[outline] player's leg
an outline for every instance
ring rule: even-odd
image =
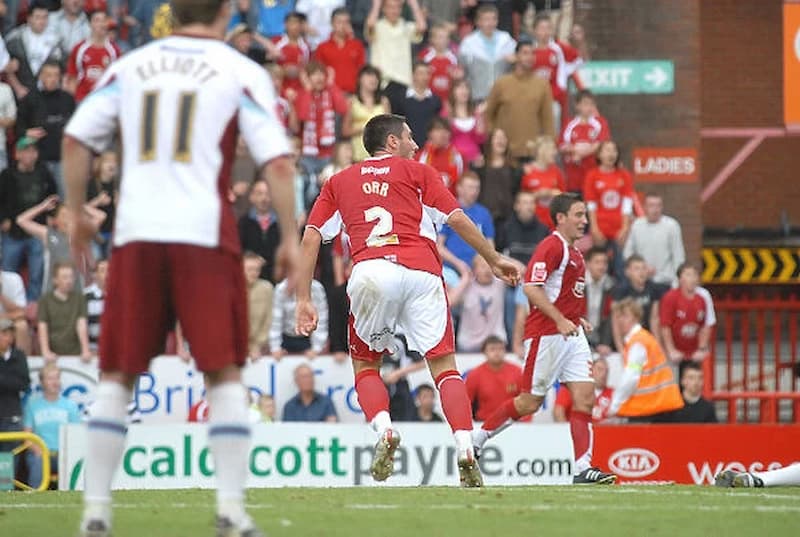
[[[101,321],[102,326],[99,351],[101,376],[90,411],[90,417],[87,428],[87,452],[85,468],[84,512],[82,526],[83,535],[90,537],[103,537],[111,531],[111,483],[123,453],[125,445],[127,406],[131,398],[131,389],[138,373],[147,369],[150,359],[158,354],[163,347],[171,315],[165,300],[167,293],[163,249],[156,245],[138,243],[115,249],[110,265],[105,309]]]
[[[214,459],[217,485],[217,536],[222,537],[256,536],[261,535],[245,512],[244,505],[244,490],[248,475],[248,458],[250,447],[251,427],[248,418],[248,396],[241,380],[241,368],[246,361],[248,334],[246,288],[240,262],[237,256],[225,251],[186,245],[169,245],[169,266],[171,273],[171,294],[177,316],[198,368],[205,373],[209,411],[208,432],[209,448]]]
[[[760,472],[737,472],[734,470],[725,470],[719,473],[715,478],[715,485],[722,487],[747,488],[776,487],[774,486],[800,486],[800,464],[794,464],[779,469]]]

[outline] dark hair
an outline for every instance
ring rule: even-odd
[[[515,52],[518,53],[523,47],[528,46],[533,47],[534,43],[529,39],[525,38],[521,38],[518,42],[515,49]]]
[[[654,191],[649,191],[645,193],[644,198],[654,198],[663,199],[662,195]]]
[[[423,67],[430,68],[429,64],[421,60],[417,59],[418,60],[414,60],[412,67],[412,73],[416,72],[417,68]]]
[[[449,108],[449,113],[451,117],[454,117],[455,109],[455,89],[462,85],[468,88],[470,96],[470,98],[467,102],[467,113],[473,116],[475,107],[472,101],[472,91],[471,86],[466,79],[460,79],[453,82],[450,89],[448,98]]]
[[[499,11],[497,6],[492,3],[488,3],[482,2],[478,7],[475,13],[475,20],[482,14],[491,12],[499,15]]]
[[[292,19],[296,19],[301,23],[307,21],[307,17],[304,13],[293,11],[286,14],[284,18],[284,24]]]
[[[539,24],[543,22],[548,21],[552,22],[552,20],[551,16],[547,13],[540,13],[535,16],[533,23],[533,28],[535,29]]]
[[[609,139],[601,142],[600,143],[596,152],[595,156],[598,166],[601,164],[600,158],[600,154],[605,145],[609,144],[613,144],[617,150],[617,157],[613,165],[614,165],[615,169],[619,167],[621,159],[621,152],[618,145],[614,140]]]
[[[493,153],[493,141],[498,132],[501,131],[506,135],[507,142],[506,147],[506,151],[504,155],[504,166],[508,165],[510,157],[510,141],[506,132],[502,129],[498,128],[494,128],[489,134],[484,145],[484,154],[485,166],[488,170]]]
[[[49,12],[48,7],[43,0],[33,0],[30,4],[28,8],[28,14],[32,14],[33,10],[45,10]]]
[[[61,269],[68,268],[75,271],[75,267],[71,261],[57,261],[53,266],[51,277],[56,277]]]
[[[427,132],[429,133],[435,129],[444,129],[450,131],[451,128],[450,123],[448,120],[440,116],[435,116],[430,122]]]
[[[685,361],[680,364],[681,365],[680,370],[680,380],[683,380],[684,374],[685,376],[686,371],[691,370],[697,371],[701,373],[704,371],[702,365],[697,362],[693,361]]]
[[[40,73],[46,67],[54,67],[62,71],[62,67],[60,63],[57,61],[50,59],[49,59],[43,63],[40,69]]]
[[[481,346],[481,352],[486,352],[486,350],[489,345],[498,344],[503,345],[505,348],[506,343],[499,337],[495,335],[489,335],[483,342]]]
[[[699,271],[697,267],[693,264],[689,262],[682,262],[677,269],[676,273],[678,278],[680,278],[683,272],[688,269],[692,269],[699,273]]]
[[[331,15],[331,23],[337,16],[342,15],[346,15],[350,18],[350,13],[348,9],[345,7],[339,7],[335,9],[334,9]]]
[[[625,269],[627,269],[635,262],[640,262],[645,263],[646,261],[645,260],[641,255],[637,254],[633,254],[627,258],[624,265]]]
[[[172,18],[178,26],[182,26],[194,23],[209,25],[215,21],[220,11],[228,1],[226,0],[172,0],[170,3]]]
[[[87,12],[86,13],[87,18],[90,22],[94,15],[101,13],[106,16],[108,15],[106,11],[102,9],[93,9]]]
[[[307,64],[305,68],[306,74],[310,76],[310,75],[314,73],[319,72],[328,73],[324,65],[318,61],[314,60],[310,60]]]
[[[377,67],[367,64],[362,67],[358,74],[355,95],[359,102],[363,103],[361,96],[361,77],[366,74],[374,75],[378,80],[378,85],[373,95],[374,105],[376,105],[380,103],[382,96],[382,91],[380,87],[381,73]]]
[[[392,114],[381,114],[370,119],[365,126],[363,134],[363,140],[366,151],[372,156],[379,150],[385,147],[389,135],[401,137],[406,121],[403,116]]]
[[[596,102],[595,96],[590,90],[586,89],[582,89],[577,92],[574,99],[576,104],[580,102],[585,99],[589,99],[593,102]]]
[[[594,256],[599,255],[603,255],[608,257],[608,251],[603,247],[598,246],[594,246],[587,250],[584,256],[586,261],[590,261]]]
[[[422,391],[428,390],[431,392],[435,392],[433,386],[427,383],[423,383],[425,384],[421,384],[414,390],[415,396],[419,394]]]
[[[566,216],[573,205],[577,203],[582,203],[581,197],[574,193],[562,193],[553,198],[550,204],[550,213],[553,223],[557,225],[558,222],[557,217],[558,214],[563,214]]]

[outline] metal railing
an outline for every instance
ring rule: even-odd
[[[31,443],[38,445],[41,449],[42,463],[42,476],[41,483],[36,487],[18,480],[15,478],[14,483],[17,487],[23,490],[34,491],[44,491],[49,488],[51,481],[50,452],[46,444],[38,435],[28,432],[2,432],[0,435],[0,442],[20,442],[22,443],[11,451],[14,456],[19,455],[30,447]]]

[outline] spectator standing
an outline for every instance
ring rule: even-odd
[[[520,393],[522,368],[518,365],[505,360],[506,344],[502,338],[495,336],[489,336],[483,341],[480,349],[485,357],[485,362],[468,372],[466,379],[466,385],[469,398],[472,403],[474,418],[479,421],[484,421],[510,398],[514,397]]]
[[[347,292],[347,283],[353,268],[348,235],[343,232],[333,240],[332,255],[332,261],[334,284],[328,293],[329,315],[329,337],[330,351],[335,361],[341,363],[347,360],[349,351],[348,338],[348,326],[350,302]]]
[[[319,313],[319,324],[317,330],[310,336],[297,335],[294,324],[296,305],[296,281],[295,276],[291,271],[286,279],[277,284],[274,291],[273,300],[272,320],[269,332],[269,346],[273,357],[277,360],[288,354],[303,354],[309,358],[314,358],[324,351],[328,342],[328,307],[324,286],[318,281],[313,279],[311,287],[311,295],[313,303]]]
[[[350,112],[346,117],[346,121],[343,127],[343,134],[351,139],[351,144],[353,148],[353,162],[360,162],[369,156],[364,146],[362,136],[366,123],[372,118],[378,115],[389,113],[390,109],[389,101],[382,93],[380,89],[380,71],[371,65],[364,65],[358,74],[355,94],[350,99]]]
[[[84,0],[62,0],[60,9],[49,16],[47,31],[55,34],[58,38],[62,58],[67,58],[76,46],[82,41],[88,39],[92,31],[89,18],[84,11]]]
[[[468,165],[483,167],[485,161],[481,148],[486,139],[486,131],[483,119],[484,105],[474,106],[471,90],[468,82],[462,79],[453,82],[448,100],[447,114],[451,122],[452,141]]]
[[[593,94],[588,90],[581,90],[576,95],[575,99],[577,115],[568,121],[562,130],[559,142],[564,161],[567,178],[567,190],[574,192],[583,192],[586,177],[589,171],[597,166],[597,153],[600,143],[610,139],[610,131],[606,120],[598,112]]]
[[[492,335],[501,339],[504,344],[508,340],[504,319],[504,299],[506,286],[502,281],[495,277],[489,265],[482,257],[475,255],[472,262],[472,271],[473,277],[467,287],[453,299],[451,305],[462,305],[460,319],[456,338],[457,350],[461,352],[469,353],[481,351],[485,340]]]
[[[283,68],[284,77],[280,94],[292,102],[303,88],[301,76],[310,58],[310,50],[303,35],[306,21],[305,15],[297,12],[291,12],[286,15],[284,23],[285,33],[281,36],[274,39],[274,44],[277,64]]]
[[[37,300],[42,290],[44,263],[44,251],[42,242],[26,233],[16,222],[17,216],[30,208],[34,207],[56,193],[56,185],[49,171],[38,162],[38,153],[35,140],[29,137],[21,137],[16,144],[17,163],[0,174],[0,229],[2,229],[2,269],[8,271],[19,272],[24,258],[28,267],[29,277],[27,292],[27,300],[32,301]],[[36,222],[43,225],[45,221],[45,214],[36,217]]]
[[[592,418],[594,422],[602,422],[608,418],[608,412],[613,396],[613,389],[607,385],[608,374],[609,368],[605,358],[599,358],[592,363],[592,376],[594,380],[595,388],[595,400],[592,412]],[[564,386],[560,386],[558,390],[553,410],[555,422],[569,422],[572,406],[572,398],[568,389]]]
[[[631,226],[630,234],[623,250],[625,258],[636,253],[644,258],[648,266],[648,274],[655,282],[671,286],[675,281],[675,275],[678,269],[685,261],[685,252],[680,224],[676,219],[663,214],[663,201],[660,195],[653,193],[647,193],[644,200],[644,216],[636,218]]]
[[[294,104],[298,118],[301,123],[302,147],[301,165],[306,168],[313,177],[312,183],[316,183],[316,177],[331,160],[336,139],[336,115],[346,115],[349,110],[348,103],[340,91],[328,77],[325,68],[316,61],[311,61],[306,67],[310,88],[300,92]],[[317,190],[312,194],[311,199],[316,198]]]
[[[267,351],[266,347],[270,331],[274,291],[273,285],[269,281],[259,278],[265,261],[259,255],[252,252],[245,252],[243,256],[243,267],[247,288],[248,304],[249,336],[248,341],[249,357],[254,360],[259,359]]]
[[[474,101],[482,101],[487,99],[493,86],[498,79],[507,72],[510,66],[515,60],[515,48],[517,44],[509,33],[498,29],[498,12],[496,6],[489,4],[482,4],[478,9],[476,16],[476,23],[477,29],[462,40],[458,54],[459,61],[465,72],[465,76],[472,89]]]
[[[542,135],[552,135],[554,129],[551,91],[547,82],[533,74],[532,67],[533,45],[529,42],[520,42],[517,46],[516,62],[512,73],[500,77],[492,88],[487,100],[485,116],[488,129],[502,128],[509,137],[511,156],[518,160],[530,158],[530,148],[535,140]]]
[[[451,141],[450,123],[445,119],[440,117],[434,117],[430,122],[428,132],[427,141],[418,152],[417,160],[434,168],[440,173],[443,183],[455,196],[457,183],[464,170],[464,161],[460,153]]]
[[[699,286],[699,271],[690,263],[683,263],[678,269],[678,287],[665,292],[660,302],[660,322],[662,339],[667,356],[671,361],[679,363],[682,371],[687,362],[701,362],[709,356],[711,333],[717,321],[710,292]]]
[[[366,51],[361,41],[353,36],[353,30],[349,13],[345,8],[339,7],[332,12],[331,19],[332,31],[329,38],[318,45],[314,53],[314,58],[327,67],[333,69],[335,85],[344,92],[351,95],[357,94],[357,83],[359,79],[360,73],[366,62]]]
[[[332,160],[322,171],[318,176],[318,186],[320,187],[335,174],[354,164],[353,155],[353,150],[350,141],[340,141],[336,143]]]
[[[675,411],[671,420],[676,423],[718,423],[714,404],[701,396],[704,386],[704,379],[702,366],[694,362],[689,362],[683,368],[680,377],[681,394],[684,402],[684,407]]]
[[[59,195],[63,197],[64,186],[61,168],[61,145],[64,128],[75,109],[75,99],[60,87],[62,70],[58,62],[48,61],[42,67],[38,75],[39,85],[31,91],[20,101],[16,129],[18,139],[31,138],[36,142],[39,160],[44,163],[56,183]]]
[[[76,102],[79,102],[89,94],[110,63],[121,57],[121,52],[117,44],[108,37],[109,20],[105,11],[97,10],[89,13],[89,21],[91,32],[87,38],[79,42],[73,47],[68,55],[67,72],[68,88],[74,96]]]
[[[353,31],[354,37],[365,43],[367,42],[365,24],[373,6],[374,0],[346,0],[345,5],[346,8],[351,17],[351,23],[353,27]]]
[[[454,34],[457,29],[457,25],[462,15],[462,6],[465,2],[461,0],[421,0],[420,5],[431,24],[436,25],[443,25],[449,34]]]
[[[40,4],[35,3],[30,6],[27,23],[16,28],[8,34],[6,42],[8,52],[13,61],[6,69],[8,81],[12,88],[18,100],[23,98],[30,91],[35,89],[40,69],[48,61],[60,62],[65,57],[61,50],[57,33],[47,31],[48,21],[48,9]]]
[[[254,2],[257,12],[258,20],[257,33],[270,38],[280,36],[285,32],[284,22],[287,15],[295,10],[296,0],[272,0],[267,2],[262,1]]]
[[[641,308],[643,313],[640,321],[643,327],[649,331],[656,337],[661,334],[659,319],[659,302],[665,291],[663,287],[655,283],[647,277],[646,263],[639,255],[633,255],[625,261],[625,278],[620,280],[612,291],[613,302],[619,302],[626,298],[633,298]],[[623,342],[624,332],[619,331],[618,324],[612,307],[612,329],[615,346],[618,351],[623,348]]]
[[[405,93],[399,101],[390,99],[391,106],[394,113],[404,115],[408,124],[412,131],[412,136],[416,144],[420,147],[425,145],[432,120],[440,115],[442,108],[442,102],[430,89],[431,69],[429,65],[421,62],[415,62],[413,69],[413,78],[412,85],[405,89]]]
[[[641,306],[633,298],[628,298],[614,304],[613,309],[619,328],[624,335],[623,360],[624,370],[622,378],[614,391],[611,405],[608,412],[609,417],[619,416],[628,418],[630,422],[651,423],[662,423],[671,421],[673,411],[683,407],[684,403],[668,362],[656,338],[640,324],[643,312]]]
[[[294,369],[294,380],[299,392],[286,403],[283,410],[282,421],[287,422],[338,422],[338,417],[334,406],[330,397],[315,391],[314,380],[314,373],[310,366],[303,363]]]
[[[42,439],[49,450],[50,462],[50,469],[52,474],[58,474],[59,431],[62,426],[71,423],[78,423],[82,420],[77,404],[61,394],[61,372],[58,366],[53,362],[45,364],[39,372],[39,377],[42,390],[40,394],[31,395],[25,404],[23,424],[26,431],[34,433]],[[49,482],[50,476],[43,476],[42,459],[43,454],[39,445],[31,443],[26,454],[29,475],[28,483],[35,487],[41,483],[43,479]]]
[[[128,16],[124,18],[128,25],[136,28],[136,32],[138,39],[134,40],[137,46],[145,45],[157,37],[159,23],[162,23],[164,8],[168,8],[168,0],[138,0]]]
[[[592,247],[584,255],[587,269],[585,283],[585,291],[587,306],[587,320],[595,329],[586,336],[590,345],[600,356],[604,357],[610,354],[614,344],[611,323],[611,310],[612,294],[615,284],[614,278],[608,274],[608,255],[604,248]]]
[[[0,172],[6,169],[9,165],[6,130],[14,126],[17,119],[17,106],[13,91],[10,85],[0,81]]]
[[[431,66],[432,74],[429,88],[444,103],[448,102],[453,80],[459,73],[457,56],[453,51],[448,29],[445,25],[434,25],[429,32],[429,44],[420,53],[417,59]]]
[[[4,271],[0,271],[0,321],[9,321],[13,323],[16,346],[26,353],[30,353],[30,334],[25,310],[27,303],[25,289],[23,281],[20,275],[14,272]]]
[[[415,391],[415,418],[413,421],[425,423],[440,423],[444,421],[441,416],[434,411],[435,397],[435,389],[429,384],[420,384]]]
[[[266,423],[272,423],[277,421],[275,401],[271,395],[263,394],[258,398],[258,410],[260,414],[260,421]]]
[[[555,143],[551,137],[540,137],[536,143],[534,151],[534,161],[524,168],[525,172],[520,184],[520,190],[531,192],[535,196],[536,206],[536,215],[540,222],[548,226],[553,231],[555,227],[549,212],[550,201],[557,195],[566,190],[564,177],[560,169],[556,164],[557,149]]]
[[[264,260],[259,277],[274,284],[276,280],[276,255],[281,239],[281,232],[277,216],[272,207],[269,187],[266,181],[258,180],[252,184],[249,197],[251,207],[249,211],[239,219],[238,226],[242,249],[256,254]]]
[[[87,319],[87,326],[89,338],[89,345],[90,349],[93,353],[97,352],[100,334],[101,320],[104,308],[108,270],[108,261],[105,259],[99,259],[95,265],[92,274],[92,283],[84,289],[84,297],[86,301]]]
[[[469,171],[464,173],[458,183],[457,190],[457,198],[459,205],[467,217],[471,220],[486,239],[493,243],[495,234],[493,221],[488,209],[477,201],[479,196],[480,188],[480,180],[474,172]],[[476,255],[476,250],[463,239],[448,225],[444,225],[441,230],[437,239],[438,250],[446,266],[454,269],[462,275],[470,272],[473,260]]]
[[[95,239],[98,249],[95,257],[106,258],[110,255],[111,247],[111,238],[116,215],[116,204],[118,197],[118,175],[119,171],[117,153],[108,150],[95,159],[93,170],[93,180],[89,182],[87,189],[87,197],[91,206],[95,207],[105,215],[98,234]]]
[[[22,418],[23,414],[21,396],[30,388],[30,378],[26,355],[19,349],[14,346],[14,323],[7,319],[0,319],[0,432],[18,432],[23,430]],[[0,451],[10,451],[16,446],[16,442],[0,442]]]
[[[86,301],[84,297],[76,288],[76,276],[74,267],[67,263],[60,263],[55,266],[53,277],[53,290],[43,295],[38,304],[38,337],[42,356],[47,360],[54,360],[59,356],[79,356],[87,362],[92,356],[89,345]]]
[[[493,129],[485,145],[484,166],[475,169],[480,179],[480,189],[479,202],[490,210],[496,231],[502,231],[505,222],[512,211],[514,200],[514,194],[518,189],[520,175],[518,168],[514,167],[510,158],[508,137],[503,129]]]
[[[332,32],[332,18],[335,11],[344,7],[345,0],[297,0],[295,8],[298,12],[302,13],[307,17],[308,25],[308,42],[311,50],[315,50],[319,45],[327,40]]]
[[[619,276],[622,272],[624,263],[622,250],[629,234],[634,194],[633,181],[628,171],[621,166],[619,150],[615,142],[608,140],[600,144],[597,155],[598,167],[588,172],[584,186],[584,199],[587,204],[592,239],[595,246],[604,247],[610,252],[614,276]]]
[[[538,243],[550,234],[548,227],[539,220],[535,213],[535,198],[533,194],[526,191],[521,191],[517,193],[513,212],[505,222],[505,229],[502,235],[503,241],[497,243],[498,248],[510,257],[518,261],[526,267]]]
[[[414,22],[405,21],[402,17],[403,0],[373,0],[372,8],[365,22],[365,33],[370,45],[370,62],[381,71],[385,84],[392,86],[385,88],[395,110],[395,98],[402,98],[404,88],[412,84],[412,56],[411,45],[420,42],[427,27],[424,17],[417,0],[407,0],[413,14]],[[415,130],[411,124],[412,132]]]

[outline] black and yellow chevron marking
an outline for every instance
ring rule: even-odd
[[[800,284],[800,248],[770,248],[749,247],[745,248],[704,248],[702,252],[704,266],[702,276],[703,283],[708,284]]]

